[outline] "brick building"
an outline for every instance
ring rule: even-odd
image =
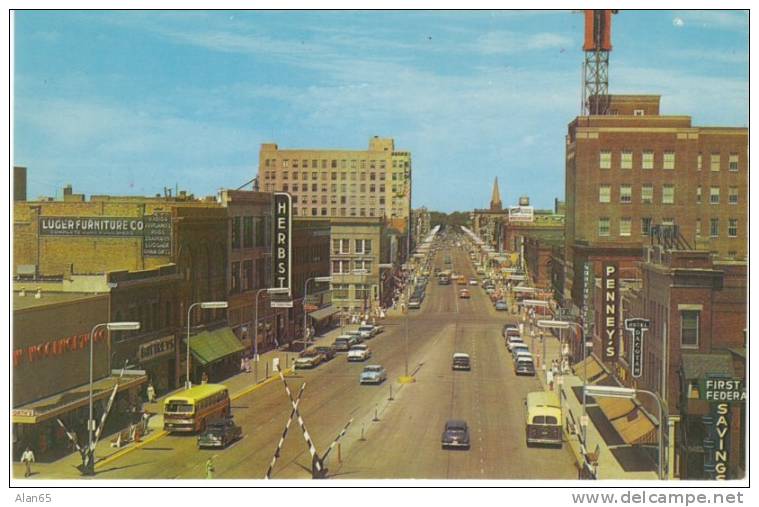
[[[610,114],[601,116],[579,116],[569,124],[566,139],[566,168],[565,181],[566,201],[565,298],[579,307],[582,293],[582,266],[585,261],[618,260],[625,277],[635,278],[635,262],[640,260],[652,226],[661,224],[675,226],[682,237],[692,248],[705,249],[725,258],[745,258],[747,252],[748,132],[746,128],[692,126],[690,116],[666,116],[659,113],[660,96],[655,95],[612,95],[610,99]]]

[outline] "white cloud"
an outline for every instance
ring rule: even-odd
[[[684,24],[716,29],[745,31],[748,35],[748,11],[741,11],[737,10],[727,11],[705,10],[689,10],[687,11],[677,11],[677,16],[681,18]]]

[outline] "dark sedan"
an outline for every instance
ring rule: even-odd
[[[230,417],[223,419],[208,423],[206,429],[202,434],[198,436],[197,442],[198,448],[209,447],[217,447],[224,448],[231,442],[238,440],[242,437],[242,428],[234,423],[234,420]]]
[[[446,422],[441,439],[441,444],[443,449],[450,448],[456,448],[469,449],[470,445],[470,440],[468,426],[465,420],[450,420]]]
[[[315,350],[323,355],[325,360],[328,361],[335,357],[336,353],[334,346],[329,345],[325,346],[319,346],[315,347]]]

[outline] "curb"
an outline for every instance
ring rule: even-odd
[[[160,430],[153,435],[130,447],[119,450],[96,463],[95,468],[97,468],[116,460],[133,451],[142,447],[147,444],[157,440],[168,434],[165,430]],[[259,383],[244,389],[230,396],[230,401],[236,400],[263,386],[272,382],[278,378],[277,376],[273,376]],[[283,375],[287,376],[292,375],[294,369],[288,368],[283,371]]]

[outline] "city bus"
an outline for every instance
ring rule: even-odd
[[[540,391],[528,393],[526,401],[527,416],[526,419],[526,442],[528,447],[535,444],[541,444],[562,446],[562,415],[559,398],[556,393]]]
[[[164,430],[168,432],[192,432],[203,431],[206,426],[206,422],[224,418],[230,415],[230,400],[227,387],[220,384],[202,384],[169,396],[164,402]]]

